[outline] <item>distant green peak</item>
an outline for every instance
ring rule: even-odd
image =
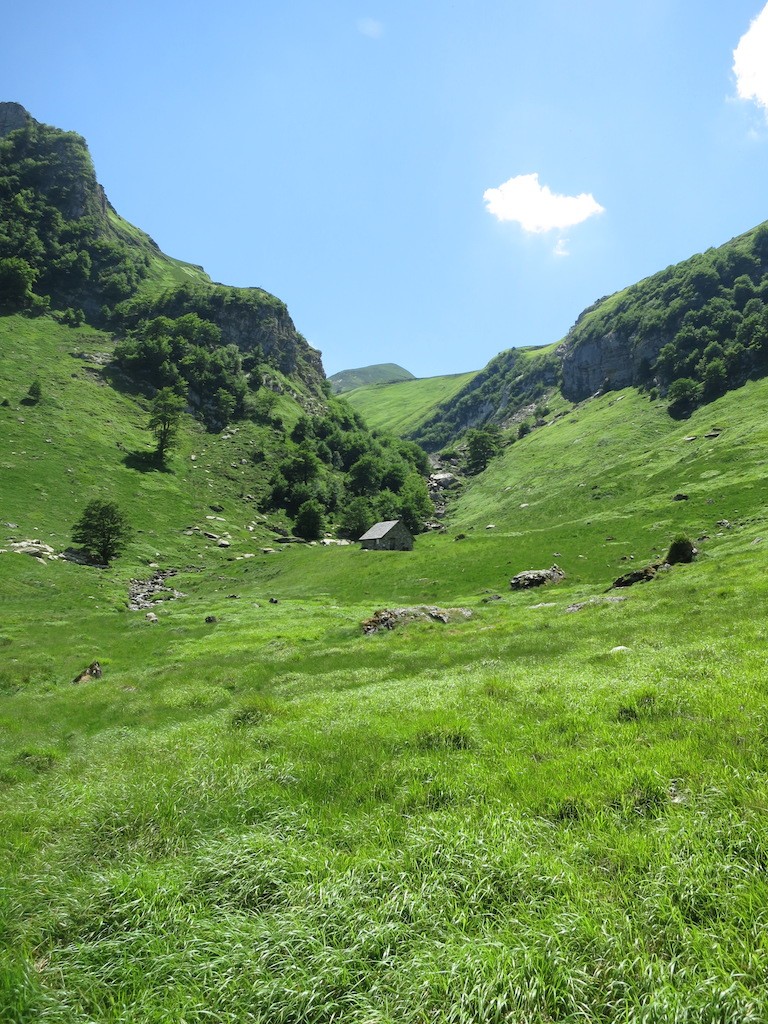
[[[328,378],[335,394],[339,394],[350,391],[363,386],[375,384],[393,383],[406,380],[416,379],[412,373],[397,364],[391,363],[375,364],[370,366],[340,371]]]

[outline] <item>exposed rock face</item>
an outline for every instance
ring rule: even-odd
[[[98,184],[85,140],[74,132],[58,131],[54,139],[47,141],[46,161],[41,162],[35,187],[61,212],[65,219],[78,220],[85,216],[94,217],[106,231],[108,203],[104,189]],[[41,125],[20,104],[12,102],[0,103],[0,139],[18,129]],[[67,183],[66,187],[62,187],[62,173],[74,167],[75,173]]]
[[[580,401],[594,394],[599,390],[616,390],[640,383],[641,366],[653,363],[661,349],[668,339],[658,335],[637,341],[633,338],[614,331],[595,340],[585,341],[578,345],[572,343],[569,336],[559,351],[562,358],[562,388],[564,396],[574,401]]]
[[[25,127],[32,119],[28,112],[21,104],[14,102],[0,102],[0,137],[4,137],[12,131]]]
[[[510,580],[510,585],[512,590],[523,590],[552,583],[558,583],[565,579],[565,572],[555,564],[551,568],[547,569],[530,570],[521,572]]]

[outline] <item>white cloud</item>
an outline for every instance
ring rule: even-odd
[[[747,100],[753,100],[768,113],[768,3],[752,22],[748,30],[741,38],[733,54],[734,58],[733,70],[736,77],[738,97]]]
[[[385,28],[382,23],[372,18],[364,18],[357,21],[357,26],[358,30],[361,34],[373,39],[377,39],[381,37]]]
[[[548,186],[540,184],[537,173],[513,177],[497,188],[488,188],[483,195],[488,211],[500,221],[517,221],[526,232],[541,233],[556,229],[563,230],[580,223],[594,215],[604,212],[604,208],[588,193],[570,196],[553,193]]]
[[[568,249],[568,241],[564,238],[560,238],[557,243],[553,251],[553,254],[559,257],[569,256],[570,252]]]

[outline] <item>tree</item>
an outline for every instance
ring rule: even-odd
[[[720,358],[715,358],[706,366],[704,374],[703,391],[704,398],[708,400],[712,399],[721,395],[726,391],[727,385],[727,372],[724,359]]]
[[[38,272],[23,259],[15,256],[0,259],[0,307],[11,311],[24,308],[29,305],[33,298],[33,287],[38,276]]]
[[[482,429],[470,429],[467,433],[466,438],[468,447],[467,460],[467,467],[471,473],[478,473],[485,469],[488,463],[499,451],[500,441],[497,431]]]
[[[98,499],[94,499],[86,505],[80,518],[72,529],[72,538],[74,543],[82,545],[86,550],[97,557],[102,563],[107,564],[123,551],[130,538],[132,532],[127,520],[115,502]]]
[[[164,461],[166,453],[175,440],[177,434],[181,416],[186,404],[185,399],[172,388],[166,387],[158,391],[151,404],[149,428],[153,433],[157,442],[157,456],[160,461]]]
[[[434,512],[434,507],[430,498],[425,481],[416,473],[412,473],[406,481],[399,495],[401,503],[401,518],[412,534],[422,532],[425,522]]]
[[[304,502],[299,509],[295,521],[295,533],[302,538],[309,540],[316,540],[321,536],[324,524],[323,506],[315,499],[311,499]]]
[[[667,393],[667,398],[669,403],[668,410],[671,415],[676,418],[681,418],[689,414],[699,402],[701,397],[701,385],[690,378],[680,378],[672,382]]]
[[[386,468],[384,461],[375,454],[365,453],[348,470],[348,485],[353,495],[372,495],[381,489],[382,481]]]

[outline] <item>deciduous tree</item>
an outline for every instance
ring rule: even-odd
[[[74,543],[79,544],[106,565],[124,550],[132,531],[125,516],[115,502],[101,499],[94,499],[86,505],[80,518],[71,530]]]

